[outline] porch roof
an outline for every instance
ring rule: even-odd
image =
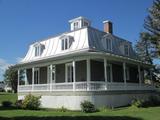
[[[75,59],[79,60],[79,58],[81,59],[85,59],[89,57],[89,58],[93,59],[91,58],[105,58],[105,57],[109,60],[120,61],[118,62],[122,62],[126,61],[124,62],[134,64],[139,64],[145,67],[153,67],[153,65],[146,63],[143,62],[139,60],[130,58],[125,56],[113,54],[114,53],[107,53],[104,51],[98,51],[94,49],[90,49],[92,48],[88,49],[84,49],[80,51],[76,51],[64,54],[65,55],[56,55],[47,57],[42,59],[42,58],[37,59],[39,60],[34,60],[28,61],[30,62],[16,64],[15,67],[15,68],[19,69],[18,68],[24,67],[29,65],[30,66],[43,63],[50,64],[52,64],[53,61],[57,61],[62,60],[65,62],[65,60],[69,59],[70,60],[77,60]]]

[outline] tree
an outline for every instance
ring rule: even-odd
[[[15,66],[12,66],[8,67],[9,68],[5,71],[4,75],[4,79],[5,83],[12,87],[13,90],[16,94],[17,90],[18,77],[18,73],[17,70],[13,67]]]
[[[160,0],[155,0],[153,3],[152,7],[147,11],[149,11],[149,15],[146,17],[144,25],[144,27],[147,31],[149,35],[150,33],[151,38],[150,40],[151,42],[154,46],[155,47],[154,56],[158,58],[160,57]]]
[[[137,42],[135,46],[135,48],[140,60],[146,63],[153,64],[152,59],[152,46],[150,40],[150,34],[146,33],[147,32],[143,32],[141,33],[140,34],[140,38]]]

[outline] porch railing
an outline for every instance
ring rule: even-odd
[[[107,83],[107,84],[104,82],[88,82],[90,83],[84,82],[78,82],[74,83],[60,83],[46,84],[42,84],[26,85],[19,85],[18,88],[18,92],[24,92],[41,91],[102,91],[109,90],[107,91],[120,90],[153,90],[154,88],[153,86],[145,84],[142,84],[140,85],[136,83],[125,83],[127,84],[121,83]]]

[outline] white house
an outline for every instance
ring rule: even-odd
[[[132,43],[119,37],[115,36],[112,32],[112,23],[109,21],[104,21],[104,31],[96,29],[91,26],[91,21],[83,17],[79,17],[69,21],[70,25],[70,31],[36,42],[30,45],[28,52],[24,58],[21,62],[17,64],[18,73],[19,77],[18,82],[18,99],[23,99],[25,95],[30,93],[34,95],[40,95],[41,97],[42,107],[53,108],[59,108],[63,106],[69,109],[76,110],[80,109],[80,103],[85,100],[91,101],[96,107],[107,106],[113,107],[122,106],[130,103],[132,99],[136,97],[141,98],[146,98],[154,92],[154,87],[151,85],[144,84],[144,70],[149,69],[151,65],[143,63],[139,60],[132,47]]]

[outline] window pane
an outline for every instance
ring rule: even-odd
[[[65,41],[65,49],[68,49],[68,42],[66,38]]]
[[[64,50],[64,39],[62,39],[61,42],[61,49]]]

